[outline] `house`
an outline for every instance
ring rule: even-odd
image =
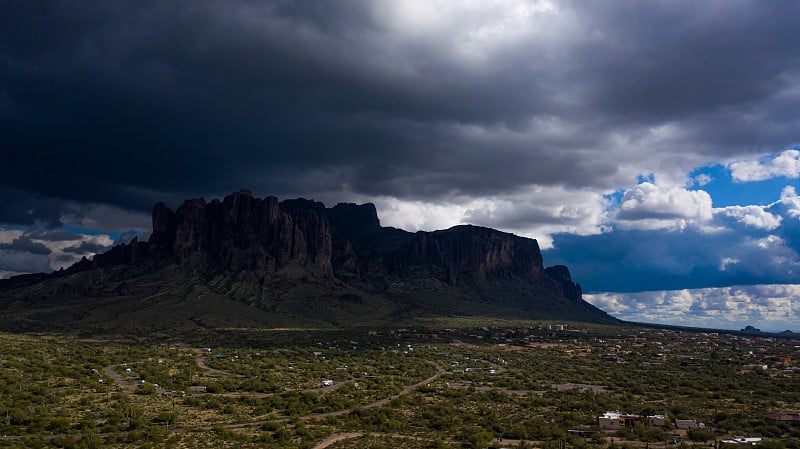
[[[800,413],[795,413],[780,411],[774,411],[766,414],[767,421],[774,423],[783,423],[788,424],[794,426],[800,426]]]
[[[676,419],[675,422],[677,428],[682,430],[686,430],[693,429],[698,427],[698,423],[693,419]]]
[[[647,417],[647,418],[649,425],[653,426],[664,427],[666,424],[666,416],[664,415],[651,415]]]
[[[623,414],[617,411],[608,411],[598,418],[598,424],[601,429],[608,429],[613,430],[625,428],[632,428],[636,422],[640,420],[641,416],[634,414]]]
[[[662,427],[666,425],[666,415],[652,415],[644,417],[636,414],[624,414],[617,411],[608,411],[603,415],[598,418],[598,425],[600,429],[615,430],[625,428],[632,428],[639,422],[646,420],[649,425]]]
[[[761,364],[747,364],[749,365],[744,365],[742,366],[742,370],[747,371],[767,371],[769,367],[767,366],[769,365]]]

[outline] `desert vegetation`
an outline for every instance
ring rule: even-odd
[[[269,331],[226,330],[199,336],[193,341],[138,338],[83,338],[72,335],[0,334],[0,447],[19,448],[73,447],[80,448],[154,447],[365,448],[397,447],[422,448],[536,447],[549,449],[722,447],[731,438],[761,438],[754,445],[774,449],[800,447],[800,428],[789,421],[768,420],[768,411],[800,411],[800,373],[793,368],[800,354],[800,343],[797,339],[563,323],[497,321],[473,319],[430,322],[400,329],[365,329],[342,331],[275,330]],[[608,410],[639,416],[664,415],[663,426],[639,419],[617,429],[600,429],[597,418]]]

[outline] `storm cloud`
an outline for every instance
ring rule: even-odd
[[[710,2],[706,3],[534,2],[282,2],[82,2],[78,5],[44,1],[10,4],[0,23],[2,74],[0,145],[8,149],[5,163],[16,168],[2,180],[7,188],[80,202],[109,203],[146,212],[156,200],[200,194],[220,195],[244,186],[279,195],[325,192],[390,196],[405,199],[446,200],[451,195],[496,195],[515,192],[535,184],[612,189],[631,182],[641,173],[685,169],[713,158],[732,158],[787,147],[794,140],[799,106],[794,84],[798,75],[796,2]]]
[[[0,145],[5,172],[0,179],[0,226],[32,237],[33,228],[84,235],[66,246],[52,235],[33,240],[52,249],[51,266],[76,255],[66,248],[93,250],[132,235],[146,236],[152,205],[161,200],[174,207],[187,197],[220,197],[244,187],[260,196],[311,197],[330,203],[374,201],[384,225],[427,230],[463,223],[481,224],[537,238],[553,260],[571,265],[587,291],[621,291],[796,282],[800,241],[798,204],[800,104],[799,4],[793,1],[754,2],[742,0],[649,2],[512,0],[450,2],[441,0],[336,1],[84,1],[72,4],[54,1],[4,3],[0,23]],[[722,175],[734,189],[764,192],[757,202],[718,202]],[[696,172],[704,167],[719,167],[719,175]],[[88,242],[99,233],[103,241]]]
[[[34,242],[29,238],[25,236],[19,236],[10,243],[0,243],[0,251],[7,250],[20,252],[24,252],[41,255],[49,255],[52,251],[43,244],[38,242]]]

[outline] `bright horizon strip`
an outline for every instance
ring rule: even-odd
[[[795,300],[800,294],[800,284],[768,284],[705,288],[621,293],[608,292],[589,294],[584,294],[584,299],[615,317],[627,321],[732,330],[739,330],[749,325],[767,332],[781,332],[785,330],[800,331],[800,307]]]

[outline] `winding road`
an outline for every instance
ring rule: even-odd
[[[392,396],[364,405],[338,411],[304,416],[299,419],[306,421],[338,416],[350,413],[356,410],[365,410],[384,406],[395,399],[408,394],[420,387],[428,384],[439,378],[439,377],[447,372],[440,366],[434,364],[438,371],[432,376],[414,384],[406,386],[399,392]]]

